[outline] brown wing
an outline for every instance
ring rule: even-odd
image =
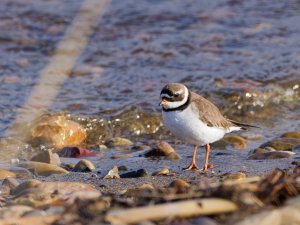
[[[209,126],[214,127],[222,127],[226,129],[229,129],[229,127],[236,127],[236,125],[224,117],[216,106],[212,103],[206,99],[199,95],[193,92],[191,92],[191,103],[194,111],[198,111],[199,119],[200,119]]]

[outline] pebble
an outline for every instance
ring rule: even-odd
[[[15,178],[16,176],[16,174],[15,173],[4,169],[0,169],[0,179],[4,179],[10,177]]]
[[[285,151],[275,151],[273,152],[257,153],[250,155],[249,155],[247,159],[250,160],[258,160],[273,159],[290,158],[291,158],[291,154],[289,152]]]
[[[103,144],[99,144],[101,145],[98,145],[100,151],[107,150],[109,148],[105,145]]]
[[[242,150],[247,148],[248,144],[247,145],[247,140],[244,138],[240,136],[225,136],[223,139],[226,143],[232,145],[235,149],[239,149]]]
[[[190,184],[189,184],[185,181],[181,179],[176,179],[170,183],[169,187],[171,187],[175,189],[176,191],[176,193],[183,193],[187,191],[190,187]]]
[[[107,140],[105,144],[109,147],[111,148],[123,146],[129,146],[134,144],[128,139],[120,137],[117,137]]]
[[[171,172],[170,171],[168,168],[165,168],[161,169],[153,173],[152,176],[167,175]]]
[[[259,155],[259,153],[263,153],[270,152],[270,150],[265,148],[259,148],[249,151],[248,155],[250,155],[258,153]]]
[[[7,206],[0,209],[0,217],[1,219],[12,218],[12,217],[15,218],[21,217],[22,215],[26,213],[34,210],[34,208],[24,205],[14,205],[10,206]]]
[[[273,148],[278,151],[291,151],[293,146],[294,146],[294,144],[286,142],[279,140],[273,140],[268,142],[267,142],[261,145],[260,148],[272,147]]]
[[[280,137],[285,138],[295,138],[300,139],[300,131],[297,131],[293,132],[289,132],[285,133]]]
[[[57,150],[67,146],[78,146],[86,139],[87,135],[85,129],[78,123],[71,120],[65,115],[53,115],[45,114],[35,121],[31,128],[31,136],[29,141],[32,146],[36,146],[45,145],[54,146]]]
[[[23,162],[16,165],[16,166],[21,167],[28,169],[32,169],[38,176],[48,176],[54,174],[67,174],[68,172],[68,171],[58,166],[50,164],[38,162],[26,161],[28,162]]]
[[[33,161],[46,163],[60,166],[61,162],[59,157],[58,154],[54,153],[53,154],[51,150],[45,150],[47,151],[43,151],[37,154],[30,159],[30,161]]]
[[[91,172],[96,169],[92,162],[88,161],[90,160],[83,159],[79,161],[75,166],[73,170],[75,172]]]
[[[180,157],[171,146],[167,142],[163,141],[158,141],[151,149],[144,154],[145,157],[154,157],[163,156],[167,158],[165,159],[175,160],[180,158]]]
[[[226,174],[224,175],[223,178],[224,181],[235,180],[242,180],[246,178],[246,174],[241,172],[236,172],[238,173]]]
[[[120,178],[120,176],[118,172],[118,167],[116,166],[114,166],[107,174],[103,179],[115,179]]]
[[[126,173],[120,175],[121,178],[131,178],[144,177],[148,176],[148,174],[146,170],[144,169],[139,169],[139,170]]]

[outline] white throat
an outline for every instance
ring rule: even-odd
[[[189,95],[188,89],[185,86],[184,88],[184,98],[180,101],[170,102],[169,100],[168,104],[164,105],[163,108],[168,109],[172,109],[177,108],[183,105],[187,102]]]

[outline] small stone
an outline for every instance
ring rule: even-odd
[[[261,145],[260,148],[272,147],[273,148],[278,151],[291,151],[293,146],[295,145],[293,144],[279,140],[272,140],[274,141],[270,141]]]
[[[224,175],[223,178],[225,181],[232,180],[242,180],[246,178],[246,174],[241,172],[236,172],[238,173],[226,174]]]
[[[165,157],[165,159],[172,160],[176,161],[176,160],[180,159],[180,156],[175,152],[173,152],[171,153]]]
[[[50,164],[45,163],[28,161],[29,162],[25,162],[17,164],[16,166],[21,167],[28,169],[32,169],[37,175],[42,176],[48,176],[54,174],[65,174],[69,172],[58,166]]]
[[[271,151],[265,148],[258,148],[250,151],[249,151],[248,155],[250,155],[258,153],[264,153],[269,152]]]
[[[170,183],[169,187],[175,188],[177,194],[178,193],[183,193],[187,191],[190,187],[190,185],[185,181],[181,179],[175,179],[174,181]]]
[[[146,170],[144,169],[139,169],[139,170],[126,173],[120,175],[121,178],[131,178],[144,177],[148,176],[148,174]]]
[[[12,218],[12,217],[15,218],[21,217],[23,215],[27,212],[34,210],[33,208],[25,205],[11,205],[13,206],[8,206],[0,209],[0,217],[1,219]]]
[[[96,169],[92,162],[88,161],[90,160],[83,159],[79,161],[75,166],[73,170],[75,172],[91,172]]]
[[[178,159],[180,158],[178,154],[175,151],[167,142],[163,141],[158,141],[150,150],[145,153],[145,157],[156,157],[163,156],[167,158],[165,159]]]
[[[297,132],[297,131],[293,132],[288,132],[282,135],[281,137],[286,138],[296,138],[300,139],[300,131]]]
[[[152,176],[167,175],[171,172],[170,171],[168,168],[165,168],[161,169],[153,173]]]
[[[108,148],[106,145],[102,144],[98,145],[100,151],[105,150],[109,149]]]
[[[71,120],[65,115],[54,115],[47,114],[43,115],[35,121],[34,121],[30,131],[32,132],[29,138],[29,141],[32,146],[41,146],[39,145],[54,146],[58,150],[64,147],[69,146],[79,146],[86,139],[87,135],[85,129],[78,123]]]
[[[231,145],[236,149],[246,149],[247,147],[247,140],[244,138],[240,136],[225,136],[223,139],[226,143]]]
[[[9,177],[16,178],[16,174],[15,173],[4,169],[0,169],[0,179],[4,179]]]
[[[246,159],[251,160],[259,160],[272,159],[289,158],[291,157],[291,154],[289,152],[285,151],[276,151],[272,152],[258,153],[253,154],[247,157],[249,158]]]
[[[113,179],[120,178],[120,176],[118,172],[118,167],[116,166],[114,166],[108,173],[104,178],[105,179]]]
[[[41,162],[56,165],[60,166],[61,162],[59,157],[56,153],[52,153],[52,151],[51,150],[47,150],[39,153],[32,157],[30,161]]]
[[[111,148],[116,147],[125,146],[129,146],[133,144],[129,139],[124,138],[120,137],[116,137],[116,138],[109,139],[105,144],[109,147]]]

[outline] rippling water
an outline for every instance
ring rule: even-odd
[[[216,103],[227,116],[238,120],[256,124],[262,127],[264,135],[269,138],[284,132],[298,129],[299,125],[300,46],[299,42],[300,32],[300,1],[266,1],[252,0],[246,1],[224,0],[207,1],[189,0],[185,1],[173,0],[158,1],[154,0],[142,1],[126,0],[122,1],[111,1],[103,17],[96,27],[87,47],[78,60],[73,72],[60,89],[57,97],[48,112],[63,112],[70,115],[76,120],[84,117],[91,130],[105,136],[121,135],[136,139],[142,135],[144,139],[160,138],[165,134],[161,121],[158,105],[160,88],[168,82],[182,82]],[[6,130],[11,124],[16,114],[16,109],[23,105],[32,88],[36,84],[39,71],[47,65],[58,43],[67,28],[71,24],[82,1],[39,1],[3,0],[0,7],[0,136],[4,136]],[[114,125],[103,133],[99,127],[99,120],[111,121]]]

